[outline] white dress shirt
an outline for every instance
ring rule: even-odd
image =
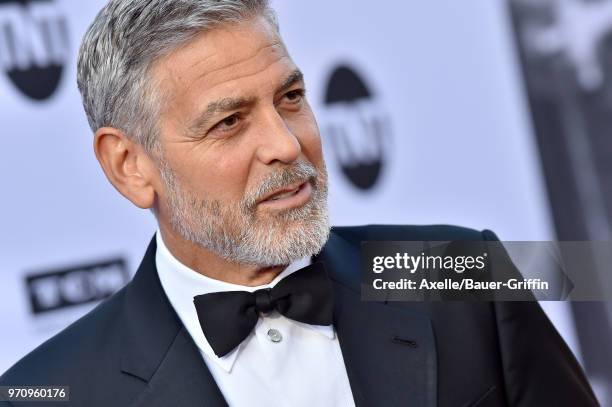
[[[292,263],[269,284],[256,287],[250,287],[227,283],[204,276],[181,263],[173,256],[165,245],[158,230],[156,237],[157,243],[156,264],[161,284],[171,304],[199,349],[205,362],[226,400],[231,407],[284,406],[298,407],[325,406],[336,407],[355,406],[338,339],[333,326],[319,326],[306,324],[291,320],[275,312],[260,317],[253,331],[238,347],[223,357],[216,357],[201,329],[192,297],[207,293],[239,290],[252,292],[261,288],[272,287],[284,277],[310,263],[309,257]]]

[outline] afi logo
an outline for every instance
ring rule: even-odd
[[[13,84],[25,95],[35,100],[44,100],[53,95],[60,81],[64,63],[69,57],[69,45],[67,25],[65,18],[54,2],[49,0],[15,1],[0,0],[0,68],[4,70]]]

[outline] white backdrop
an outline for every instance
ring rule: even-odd
[[[553,238],[548,208],[504,1],[481,0],[466,2],[439,0],[415,2],[379,1],[374,8],[371,2],[346,0],[277,1],[273,3],[278,12],[282,34],[293,57],[306,75],[309,98],[321,126],[331,185],[330,206],[334,224],[397,223],[447,223],[494,230],[502,240],[545,240]],[[3,328],[0,350],[0,372],[96,304],[87,300],[123,284],[122,270],[133,274],[155,229],[154,217],[123,199],[106,181],[92,152],[92,136],[83,113],[75,81],[75,61],[80,38],[104,1],[49,0],[34,2],[27,9],[12,1],[0,1],[0,23],[17,27],[19,47],[44,56],[44,36],[36,23],[42,13],[67,30],[65,42],[60,35],[54,58],[26,58],[24,66],[59,62],[64,66],[57,90],[45,100],[35,100],[22,91],[9,74],[12,62],[0,58],[0,157],[0,174],[3,190],[0,200],[0,267],[2,274],[0,289],[0,322]],[[349,67],[361,80],[371,97],[361,97],[357,103],[324,103],[331,73],[337,66]],[[373,186],[366,190],[357,188],[341,170],[340,164],[350,160],[382,164]],[[547,308],[571,346],[577,351],[570,321],[564,315],[564,304],[549,304]],[[381,152],[360,124],[364,116],[381,125]],[[340,149],[331,128],[346,129],[349,148]],[[9,50],[7,39],[0,36],[0,57]],[[44,311],[32,312],[32,295]],[[111,266],[98,263],[106,260],[117,260]],[[39,282],[27,284],[26,275]]]

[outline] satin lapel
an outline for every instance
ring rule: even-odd
[[[334,323],[338,336],[353,395],[357,406],[437,406],[437,386],[436,353],[433,332],[429,316],[417,310],[374,302],[363,302],[360,298],[360,290],[359,247],[348,242],[332,232],[330,239],[321,254],[314,259],[323,261],[334,285]]]
[[[125,303],[121,369],[124,373],[138,378],[147,384],[146,389],[134,400],[133,407],[168,406],[174,405],[183,407],[208,406],[228,406],[195,345],[168,301],[159,280],[155,264],[156,243],[154,238],[150,244],[142,262],[134,278],[127,288]]]
[[[147,388],[134,403],[132,407],[160,407],[173,406],[190,407],[195,406],[217,407],[228,406],[219,389],[185,328],[181,328],[158,369],[149,382]]]

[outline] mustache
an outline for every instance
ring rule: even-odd
[[[285,188],[292,184],[303,183],[307,181],[311,182],[313,189],[316,189],[318,185],[318,172],[314,165],[302,160],[291,166],[286,167],[268,175],[254,190],[249,192],[245,198],[243,203],[243,207],[249,210],[254,208],[259,200],[274,191]]]

